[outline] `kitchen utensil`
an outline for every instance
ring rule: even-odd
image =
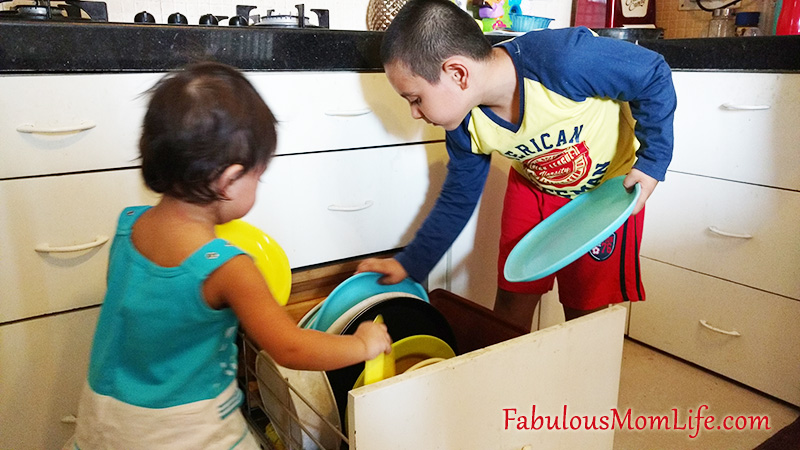
[[[419,335],[427,335],[434,336],[444,341],[457,353],[457,346],[453,332],[444,316],[435,308],[427,302],[412,298],[399,297],[386,300],[368,307],[356,316],[343,330],[341,334],[353,334],[362,321],[371,321],[380,314],[383,318],[384,322],[393,341],[397,342],[410,336]],[[326,372],[333,391],[335,400],[340,413],[340,420],[344,424],[346,414],[347,394],[365,368],[364,362],[343,368]]]
[[[361,378],[364,385],[369,384],[391,377],[395,375],[395,369],[394,346],[389,354],[381,353],[376,357],[365,362],[365,368]],[[384,323],[382,315],[378,315],[374,320],[375,323]]]
[[[628,192],[622,184],[625,176],[619,176],[606,181],[598,187],[575,198],[536,226],[521,239],[509,254],[504,269],[504,275],[508,281],[517,282],[537,280],[553,273],[574,261],[608,237],[629,217],[640,195],[641,187],[636,184],[632,193]]]
[[[384,275],[372,272],[363,272],[355,275],[345,280],[336,287],[322,303],[320,310],[315,315],[308,327],[321,331],[326,331],[334,322],[338,318],[354,305],[374,295],[390,292],[408,293],[421,298],[427,303],[428,299],[425,289],[418,283],[408,278],[397,284],[389,285],[381,285],[378,280]]]
[[[337,431],[341,430],[340,418],[330,385],[324,372],[297,370],[290,369],[280,366],[265,352],[261,351],[256,357],[255,368],[259,392],[266,414],[282,442],[289,448],[317,449],[314,438],[326,449],[339,448],[341,440]],[[301,424],[309,433],[303,431]]]
[[[308,328],[309,323],[313,317],[318,311],[322,305],[321,301],[313,307],[302,317],[298,323],[298,327],[303,328]]]
[[[358,303],[349,309],[333,322],[326,332],[334,334],[340,334],[347,325],[360,313],[369,307],[373,305],[389,299],[405,297],[424,301],[419,297],[411,294],[394,292],[387,292],[370,297]]]
[[[600,36],[636,42],[643,40],[662,39],[664,32],[664,28],[592,28],[593,31]]]
[[[445,360],[445,358],[437,357],[432,357],[434,358],[429,358],[421,361],[413,365],[403,372],[406,373],[414,371],[419,369]]]
[[[420,364],[427,361],[427,365],[446,359],[454,357],[455,353],[447,343],[436,337],[427,335],[413,335],[393,343],[392,350],[395,373],[399,375],[408,371],[413,367],[415,370],[421,367]],[[368,373],[365,366],[365,369],[353,385],[353,389],[370,384],[367,380]],[[394,374],[374,380],[376,382],[394,375]]]
[[[253,259],[256,266],[264,277],[275,300],[281,305],[286,305],[291,289],[291,270],[287,256],[277,242],[261,230],[241,219],[237,219],[215,227],[215,231],[218,237],[226,240],[248,253]]]
[[[509,14],[511,21],[511,30],[517,32],[524,32],[542,29],[546,29],[554,19],[542,17],[511,13]]]

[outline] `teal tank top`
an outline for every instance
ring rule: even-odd
[[[211,241],[191,255],[179,267],[161,267],[148,260],[135,249],[130,238],[132,226],[141,214],[150,207],[128,207],[121,213],[115,238],[111,246],[107,282],[107,291],[101,310],[91,352],[88,381],[94,391],[133,405],[152,408],[162,408],[214,398],[233,382],[237,373],[238,350],[236,344],[238,320],[231,309],[214,310],[207,305],[202,294],[203,282],[212,272],[233,257],[245,253],[220,238]]]

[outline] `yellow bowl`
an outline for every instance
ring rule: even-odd
[[[238,219],[215,227],[215,231],[218,237],[224,239],[249,254],[253,259],[256,266],[264,277],[275,300],[281,305],[285,305],[288,301],[292,283],[291,276],[291,270],[287,256],[283,250],[274,239],[256,227],[240,219]]]
[[[392,344],[392,350],[390,358],[394,360],[394,374],[401,374],[410,368],[421,362],[426,361],[432,358],[439,358],[446,359],[454,357],[455,353],[447,343],[436,337],[428,335],[414,335],[400,340]],[[359,377],[353,387],[355,389],[365,385],[366,369]],[[381,381],[377,379],[372,382]]]

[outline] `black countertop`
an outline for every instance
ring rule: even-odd
[[[257,27],[141,25],[133,24],[85,22],[86,23],[22,22],[0,22],[0,73],[143,72],[159,72],[177,68],[191,61],[213,59],[245,70],[262,71],[381,71],[379,49],[382,33],[376,32],[315,29],[281,29]],[[641,40],[638,44],[663,54],[674,70],[713,70],[781,72],[800,72],[800,36],[772,36],[765,37],[663,40]]]

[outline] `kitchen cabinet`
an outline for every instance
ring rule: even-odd
[[[8,94],[0,111],[0,199],[6,213],[0,216],[0,282],[4,287],[0,309],[0,340],[4,394],[0,410],[5,425],[0,438],[1,448],[59,448],[73,431],[59,419],[75,414],[84,378],[96,316],[104,293],[108,251],[119,212],[129,204],[154,204],[159,197],[146,189],[140,176],[137,145],[147,97],[142,95],[163,75],[156,73],[0,76],[0,83]],[[411,118],[404,100],[394,93],[382,73],[330,72],[277,73],[255,72],[245,74],[276,112],[280,137],[276,156],[264,176],[258,202],[247,218],[285,246],[293,268],[397,248],[408,240],[422,218],[417,211],[430,207],[436,194],[428,191],[444,178],[429,175],[428,166],[441,164],[443,132]],[[58,345],[51,345],[47,339],[57,339]]]
[[[798,406],[800,403],[800,332],[796,325],[800,319],[800,229],[800,167],[796,163],[796,143],[800,136],[793,111],[800,100],[800,74],[688,72],[673,73],[678,99],[675,123],[675,157],[665,180],[649,199],[641,256],[647,301],[631,305],[629,336]]]

